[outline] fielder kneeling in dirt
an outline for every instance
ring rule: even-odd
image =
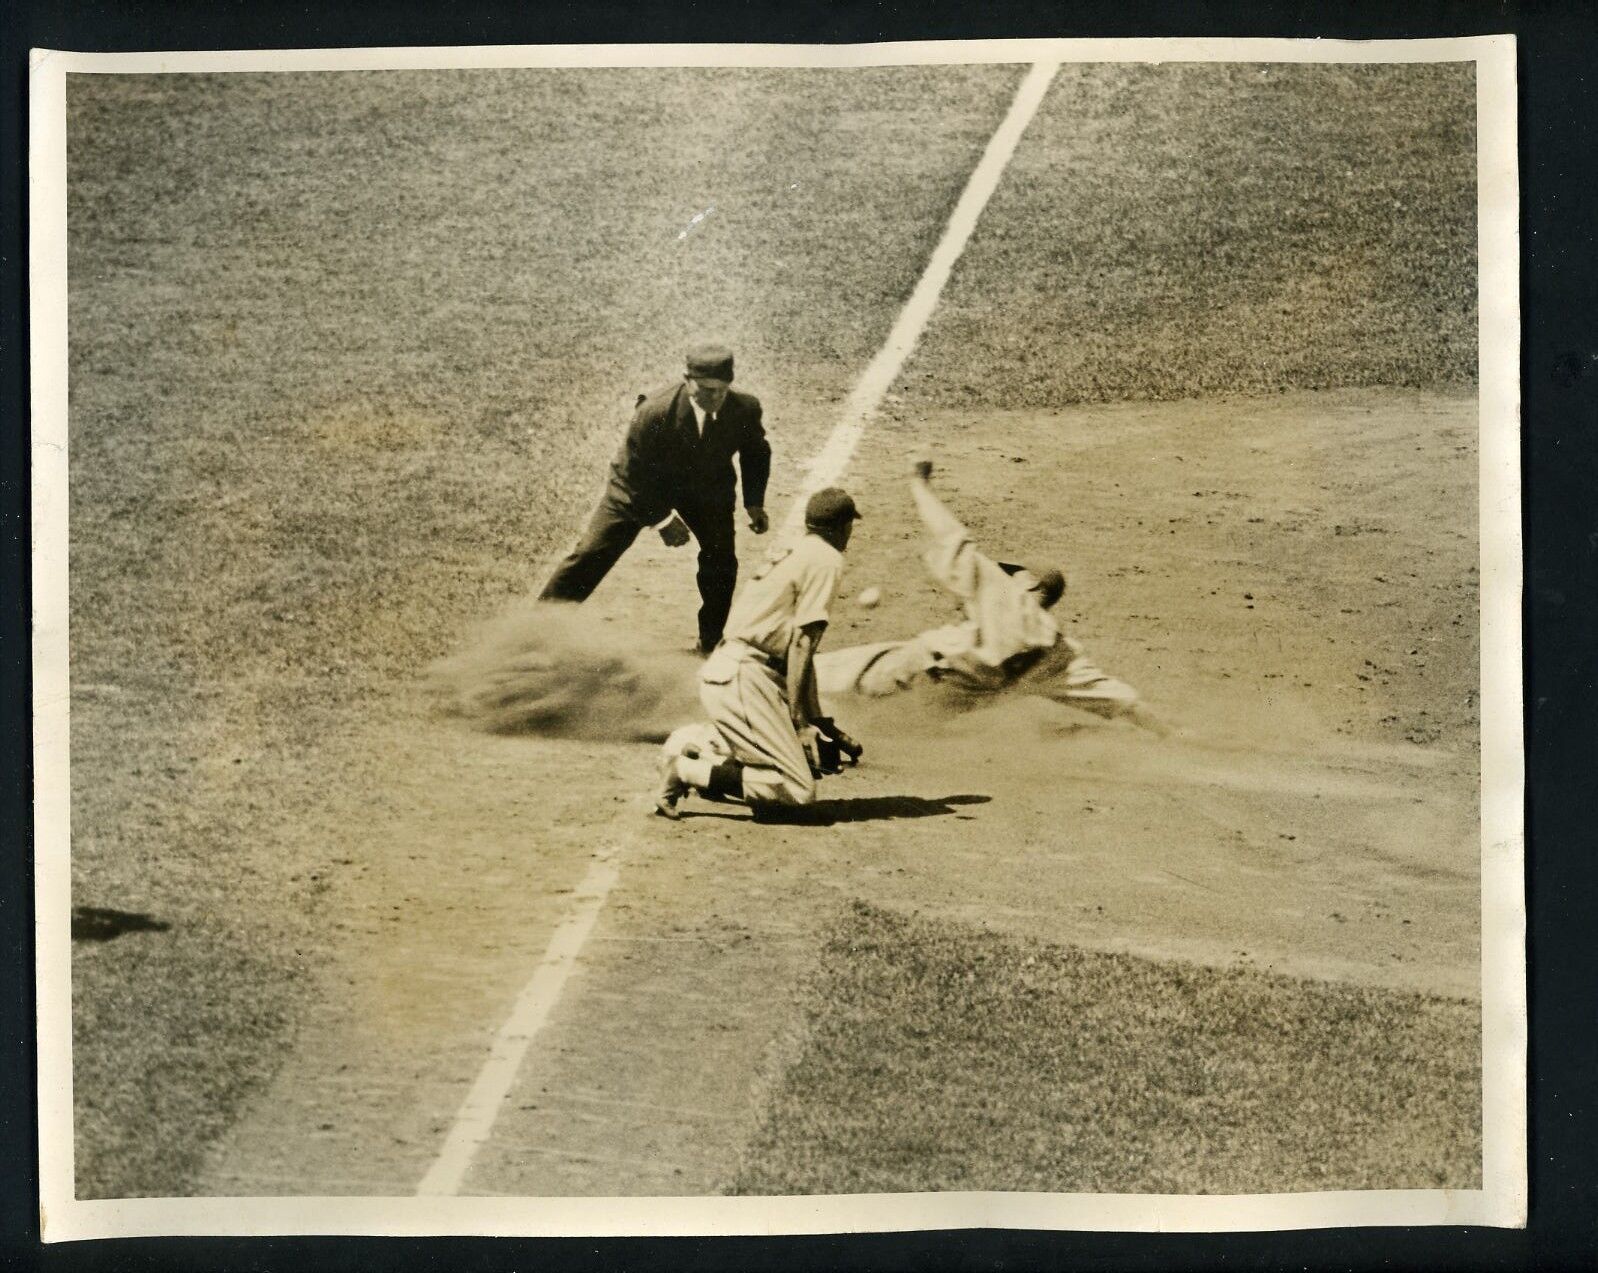
[[[828,488],[813,495],[806,506],[806,532],[797,545],[773,557],[748,582],[733,605],[723,637],[700,671],[700,698],[715,734],[691,727],[675,732],[663,750],[661,784],[655,803],[657,813],[676,819],[681,801],[694,790],[712,799],[744,801],[755,808],[806,806],[815,802],[817,773],[824,769],[822,738],[858,758],[859,748],[822,716],[815,679],[814,655],[825,629],[843,567],[843,554],[859,514],[851,497],[839,488]]]
[[[1064,634],[1049,611],[1064,593],[1065,579],[1057,568],[1034,573],[1018,566],[996,562],[979,553],[968,531],[930,490],[931,462],[923,460],[916,463],[910,490],[932,543],[923,558],[934,580],[963,600],[966,621],[924,632],[910,640],[882,642],[832,652],[817,658],[819,692],[830,696],[851,693],[880,697],[932,683],[975,696],[1010,690],[1046,697],[1108,717],[1124,717],[1161,733],[1164,728],[1140,705],[1134,688],[1105,674],[1086,657],[1081,645]]]

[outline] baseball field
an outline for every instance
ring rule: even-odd
[[[918,279],[1027,68],[1003,64],[862,69],[528,70],[73,77],[68,84],[72,693],[73,1069],[78,1196],[411,1195],[437,1175],[466,1099],[556,937],[586,915],[579,949],[449,1190],[499,1196],[836,1193],[967,1189],[1200,1193],[1481,1186],[1475,91],[1471,65],[1172,64],[1063,66],[1009,159],[916,348],[843,472],[863,512],[826,646],[907,635],[953,616],[922,570],[907,468],[930,456],[940,491],[994,556],[1065,564],[1069,630],[1176,729],[1168,739],[1021,696],[958,713],[910,700],[837,710],[868,751],[860,769],[825,780],[813,825],[757,825],[740,809],[693,803],[680,823],[649,817],[657,748],[628,736],[489,735],[437,713],[427,674],[538,585],[587,515],[635,395],[673,378],[688,344],[715,338],[737,350],[739,386],[761,396],[775,455],[769,506],[780,520]],[[692,702],[693,559],[646,534],[582,612],[597,634],[679,667]],[[765,551],[740,525],[740,559]]]

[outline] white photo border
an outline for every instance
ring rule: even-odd
[[[1522,716],[1519,239],[1515,37],[1495,35],[1440,39],[1359,41],[1199,38],[938,41],[851,45],[573,45],[110,53],[32,52],[29,160],[35,853],[40,1219],[45,1242],[114,1237],[276,1235],[643,1236],[848,1233],[981,1228],[1163,1232],[1259,1231],[1352,1226],[1476,1225],[1523,1228],[1527,1220],[1526,935],[1524,884],[1524,748]],[[951,1193],[763,1198],[210,1198],[86,1200],[75,1199],[71,1047],[67,379],[66,79],[67,75],[556,67],[852,67],[935,63],[1178,62],[1475,63],[1477,90],[1481,649],[1481,924],[1483,1040],[1483,1187],[1479,1190],[1352,1191],[1236,1196]]]

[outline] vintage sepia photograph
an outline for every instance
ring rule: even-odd
[[[59,161],[35,203],[35,523],[41,1143],[46,1239],[140,1232],[688,1232],[953,1227],[1202,1228],[1525,1221],[1513,41],[1165,41],[35,56],[34,164]]]

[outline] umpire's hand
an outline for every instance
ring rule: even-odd
[[[659,528],[659,534],[666,545],[673,548],[680,547],[688,542],[690,535],[689,529],[680,516],[673,514],[670,520]]]
[[[760,506],[747,506],[746,511],[749,527],[754,534],[759,535],[765,534],[769,528],[769,519],[765,509]]]

